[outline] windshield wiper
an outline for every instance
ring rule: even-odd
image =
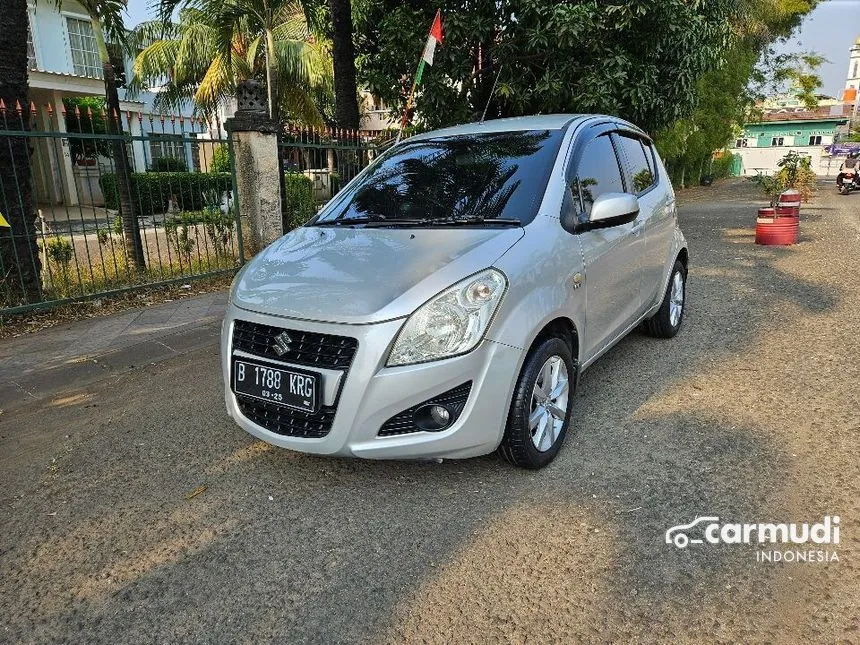
[[[388,223],[389,221],[385,216],[379,215],[372,215],[372,216],[349,218],[320,221],[313,224],[315,226],[346,226],[367,224],[374,223]]]

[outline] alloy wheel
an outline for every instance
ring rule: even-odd
[[[676,271],[673,276],[670,296],[669,309],[669,313],[670,323],[673,328],[679,325],[683,311],[685,294],[684,283],[684,279],[680,271]]]
[[[557,439],[564,425],[567,414],[569,391],[569,374],[564,360],[560,356],[552,355],[544,364],[539,373],[534,386],[531,402],[529,421],[529,425],[532,441],[536,449],[541,452],[545,452],[551,448]]]

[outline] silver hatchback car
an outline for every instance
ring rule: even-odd
[[[556,456],[571,424],[573,396],[579,377],[598,357],[641,322],[651,335],[667,338],[676,335],[683,321],[688,251],[677,221],[674,192],[650,138],[634,125],[609,116],[549,115],[497,120],[434,131],[404,140],[376,159],[309,222],[278,240],[249,262],[235,278],[222,331],[222,359],[227,411],[246,431],[274,445],[310,453],[383,459],[472,457],[498,450],[514,465],[542,468]]]

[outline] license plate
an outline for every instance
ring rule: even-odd
[[[317,412],[320,387],[320,377],[318,373],[300,371],[292,368],[285,369],[265,364],[238,359],[233,360],[233,392],[262,400],[311,413]]]

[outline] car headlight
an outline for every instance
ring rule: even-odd
[[[487,269],[460,282],[443,291],[420,307],[410,316],[398,335],[387,361],[388,366],[404,365],[431,361],[467,353],[476,347],[483,337],[499,305],[507,287],[507,280],[503,273],[495,269]]]

